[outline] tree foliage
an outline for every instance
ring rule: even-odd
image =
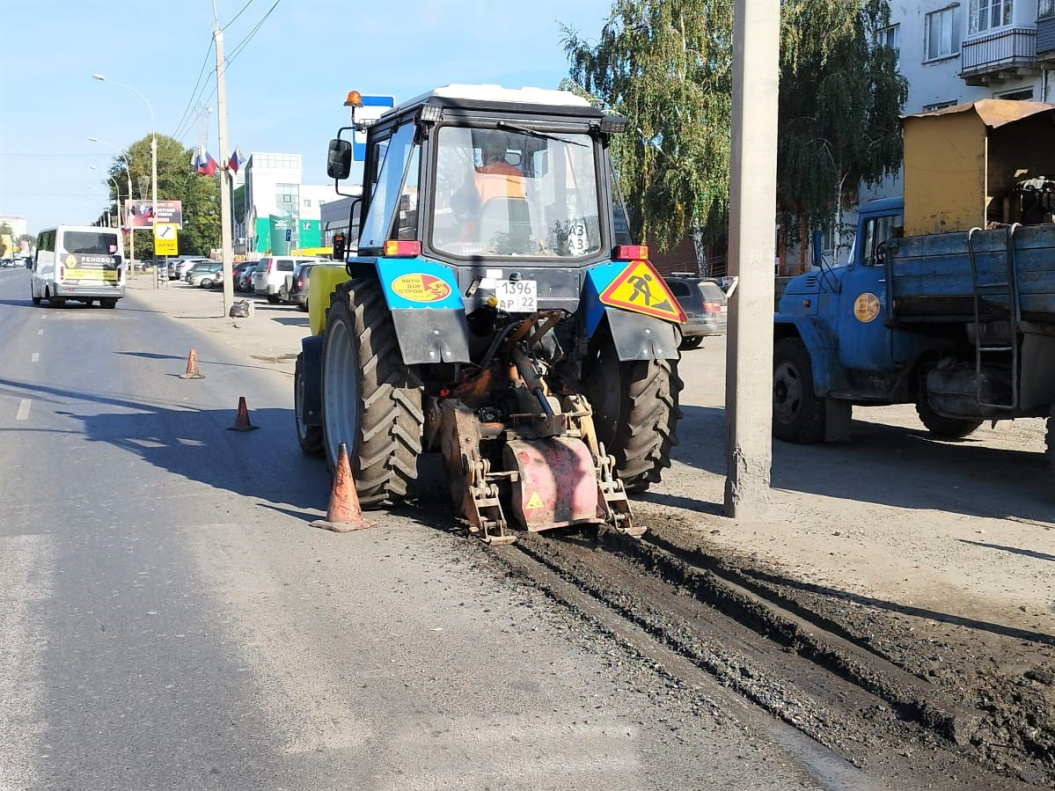
[[[727,232],[732,75],[732,0],[616,0],[595,44],[564,28],[564,46],[570,62],[570,83],[600,106],[628,117],[630,133],[615,141],[612,150],[632,215],[633,230],[639,237],[647,235],[666,245],[677,243],[688,229],[702,225],[706,242],[723,240]],[[787,0],[781,9],[780,124],[778,151],[778,213],[814,224],[829,220],[840,188],[855,189],[858,181],[873,183],[900,167],[901,147],[898,116],[907,94],[906,82],[897,74],[894,53],[874,45],[876,31],[889,16],[887,0]]]
[[[211,177],[200,176],[191,166],[192,150],[184,148],[178,140],[164,135],[157,135],[157,197],[159,201],[177,200],[182,202],[182,228],[179,232],[179,253],[186,255],[205,255],[220,245],[220,201],[218,173]],[[129,174],[135,199],[150,200],[152,192],[149,185],[152,171],[151,138],[147,136],[133,143],[111,166],[109,174],[121,188],[122,201],[125,199]],[[136,258],[153,258],[153,235],[142,230],[136,232]],[[141,181],[145,189],[140,188]]]
[[[701,225],[713,238],[727,215],[730,110],[731,104],[731,1],[719,0],[617,0],[595,46],[564,27],[564,46],[571,62],[571,82],[605,108],[623,115],[629,120],[628,134],[615,137],[611,146],[637,238],[654,237],[662,244],[677,243],[687,227]]]

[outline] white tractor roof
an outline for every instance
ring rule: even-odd
[[[494,84],[451,84],[434,89],[399,105],[409,106],[423,102],[432,97],[448,99],[458,99],[502,103],[533,104],[551,106],[590,107],[589,102],[571,92],[530,87],[516,88],[507,88]]]

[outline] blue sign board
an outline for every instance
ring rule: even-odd
[[[355,109],[356,119],[362,121],[377,121],[383,113],[395,106],[395,99],[391,96],[365,96],[361,96],[362,106]],[[366,132],[354,131],[353,136],[353,161],[365,161],[366,147]]]

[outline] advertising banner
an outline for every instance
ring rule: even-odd
[[[151,200],[133,200],[128,202],[128,216],[126,224],[134,228],[151,228],[153,223]],[[160,223],[168,223],[175,224],[177,228],[182,229],[182,210],[181,201],[159,201],[157,203],[157,216],[156,220]]]

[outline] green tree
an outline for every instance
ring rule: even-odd
[[[632,215],[633,230],[640,237],[648,234],[663,246],[678,242],[688,230],[701,226],[706,243],[720,242],[727,235],[732,69],[732,3],[728,0],[616,0],[598,41],[591,43],[564,27],[564,46],[570,62],[570,83],[601,106],[628,117],[631,132],[612,146]],[[810,224],[828,223],[840,197],[860,182],[873,183],[900,167],[899,113],[907,92],[891,50],[874,46],[875,32],[888,20],[887,0],[801,0],[782,3],[781,35],[780,126],[778,149],[778,214]]]
[[[179,253],[187,255],[206,255],[220,244],[220,200],[218,174],[208,178],[200,175],[191,167],[193,151],[184,147],[178,140],[161,134],[157,138],[157,200],[181,200],[183,228],[179,231]],[[128,146],[128,150],[110,167],[110,174],[118,184],[124,186],[130,172],[133,191],[137,199],[150,200],[151,192],[149,185],[152,169],[150,134]],[[136,258],[153,258],[153,235],[143,231],[136,231]],[[140,183],[146,185],[146,190],[139,190]],[[126,156],[129,166],[126,173]]]
[[[724,237],[728,206],[729,131],[731,100],[731,41],[732,5],[730,0],[616,0],[598,42],[592,45],[568,28],[564,28],[564,48],[571,62],[570,77],[573,84],[602,107],[625,116],[629,122],[628,134],[614,137],[612,153],[631,215],[632,230],[637,238],[654,238],[664,247],[681,240],[687,228],[702,227],[707,242]]]
[[[886,0],[814,0],[784,5],[782,24],[783,36],[779,107],[780,131],[778,142],[778,210],[786,241],[800,243],[804,261],[807,229],[828,226],[841,209],[856,201],[859,184],[875,185],[899,169],[903,157],[899,117],[908,93],[907,81],[897,72],[897,55],[891,48],[876,45],[878,31],[889,25],[889,7]]]

